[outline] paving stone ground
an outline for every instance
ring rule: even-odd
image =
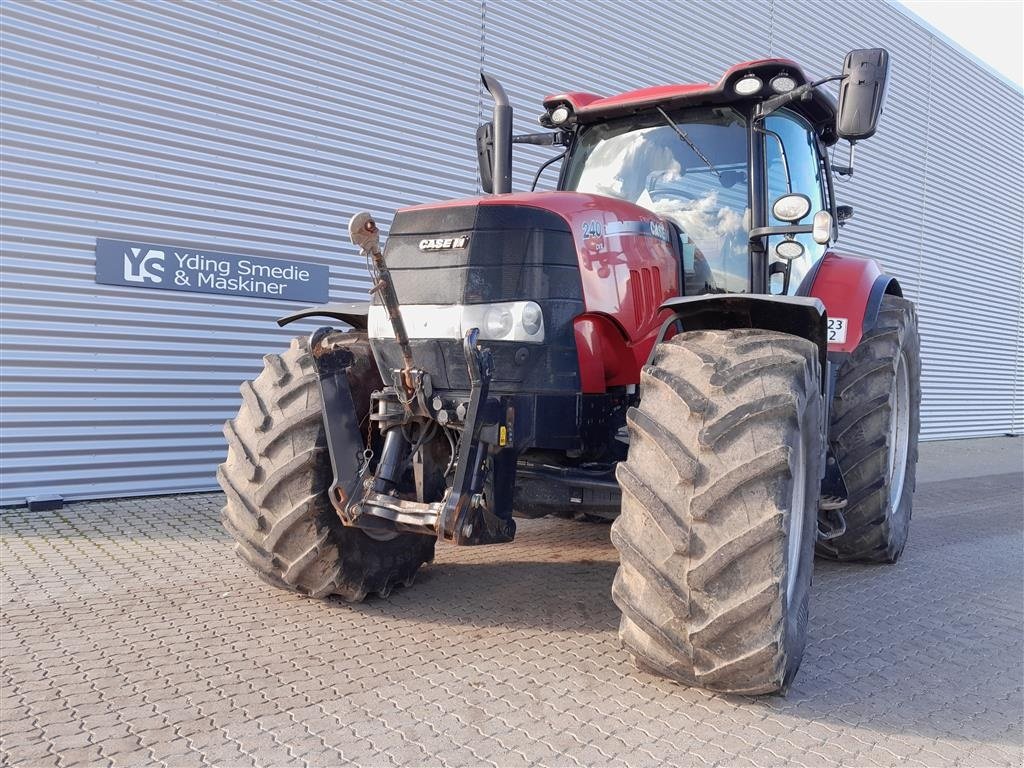
[[[235,558],[218,522],[220,494],[77,503],[47,514],[12,508],[2,513],[2,631],[0,764],[14,766],[319,766],[353,764],[369,766],[842,765],[1021,765],[1024,761],[1024,567],[1020,473],[1011,473],[920,484],[909,547],[898,566],[816,565],[809,642],[799,676],[786,698],[723,697],[673,684],[635,670],[616,640],[617,611],[608,596],[617,561],[606,526],[555,520],[523,521],[515,545],[484,548],[441,547],[414,587],[357,606],[303,599],[262,584]]]

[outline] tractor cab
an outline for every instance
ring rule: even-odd
[[[833,172],[852,173],[852,167],[833,168],[826,150],[841,137],[853,142],[872,135],[883,103],[887,56],[883,50],[851,53],[844,74],[812,82],[797,63],[783,59],[766,59],[733,65],[716,84],[674,85],[646,88],[608,97],[573,91],[546,97],[540,124],[557,132],[512,137],[512,143],[549,143],[566,148],[557,187],[561,190],[591,193],[629,201],[671,223],[678,237],[685,293],[760,293],[793,294],[829,244],[837,239],[840,217],[834,197]],[[843,84],[842,122],[837,123],[837,103],[819,86],[831,80],[844,80],[855,70],[861,82]],[[481,147],[481,175],[485,189],[494,191],[488,164],[495,161],[493,150]],[[493,122],[478,133],[479,140],[494,142]]]

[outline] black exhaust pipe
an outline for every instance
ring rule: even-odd
[[[493,194],[511,193],[512,138],[513,124],[513,111],[503,87],[496,79],[481,72],[481,78],[484,86],[494,101],[493,116],[493,165],[492,174]]]

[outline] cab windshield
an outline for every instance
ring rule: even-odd
[[[660,111],[586,127],[568,161],[563,188],[627,200],[676,223],[682,231],[682,247],[686,294],[713,292],[745,292],[750,290],[748,244],[750,221],[747,176],[747,131],[744,117],[729,107],[661,114]]]

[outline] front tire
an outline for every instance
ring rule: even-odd
[[[284,355],[266,355],[264,369],[255,380],[241,385],[242,403],[238,416],[224,424],[229,454],[218,470],[218,479],[227,497],[221,522],[235,541],[236,554],[264,580],[275,586],[317,598],[336,594],[353,603],[372,593],[387,596],[395,585],[410,585],[420,565],[433,559],[435,538],[406,533],[386,540],[371,538],[359,529],[343,526],[327,495],[333,478],[322,418],[322,399],[307,339],[295,338]],[[365,417],[373,384],[380,381],[365,335],[349,332],[343,341],[355,355],[348,376],[360,422]]]
[[[875,326],[863,338],[838,373],[828,435],[848,488],[849,500],[844,512],[847,528],[842,536],[818,544],[817,553],[829,559],[869,562],[895,563],[903,552],[908,538],[918,454],[921,361],[916,312],[913,303],[898,296],[884,295]]]
[[[619,636],[639,666],[684,683],[727,693],[760,694],[783,690],[795,676],[804,650],[823,447],[822,403],[818,351],[813,343],[791,335],[759,330],[686,332],[659,346],[652,364],[643,369],[639,407],[628,411],[630,446],[627,460],[619,465],[617,475],[623,494],[622,511],[611,530],[621,561],[613,587],[613,599],[622,611]]]

